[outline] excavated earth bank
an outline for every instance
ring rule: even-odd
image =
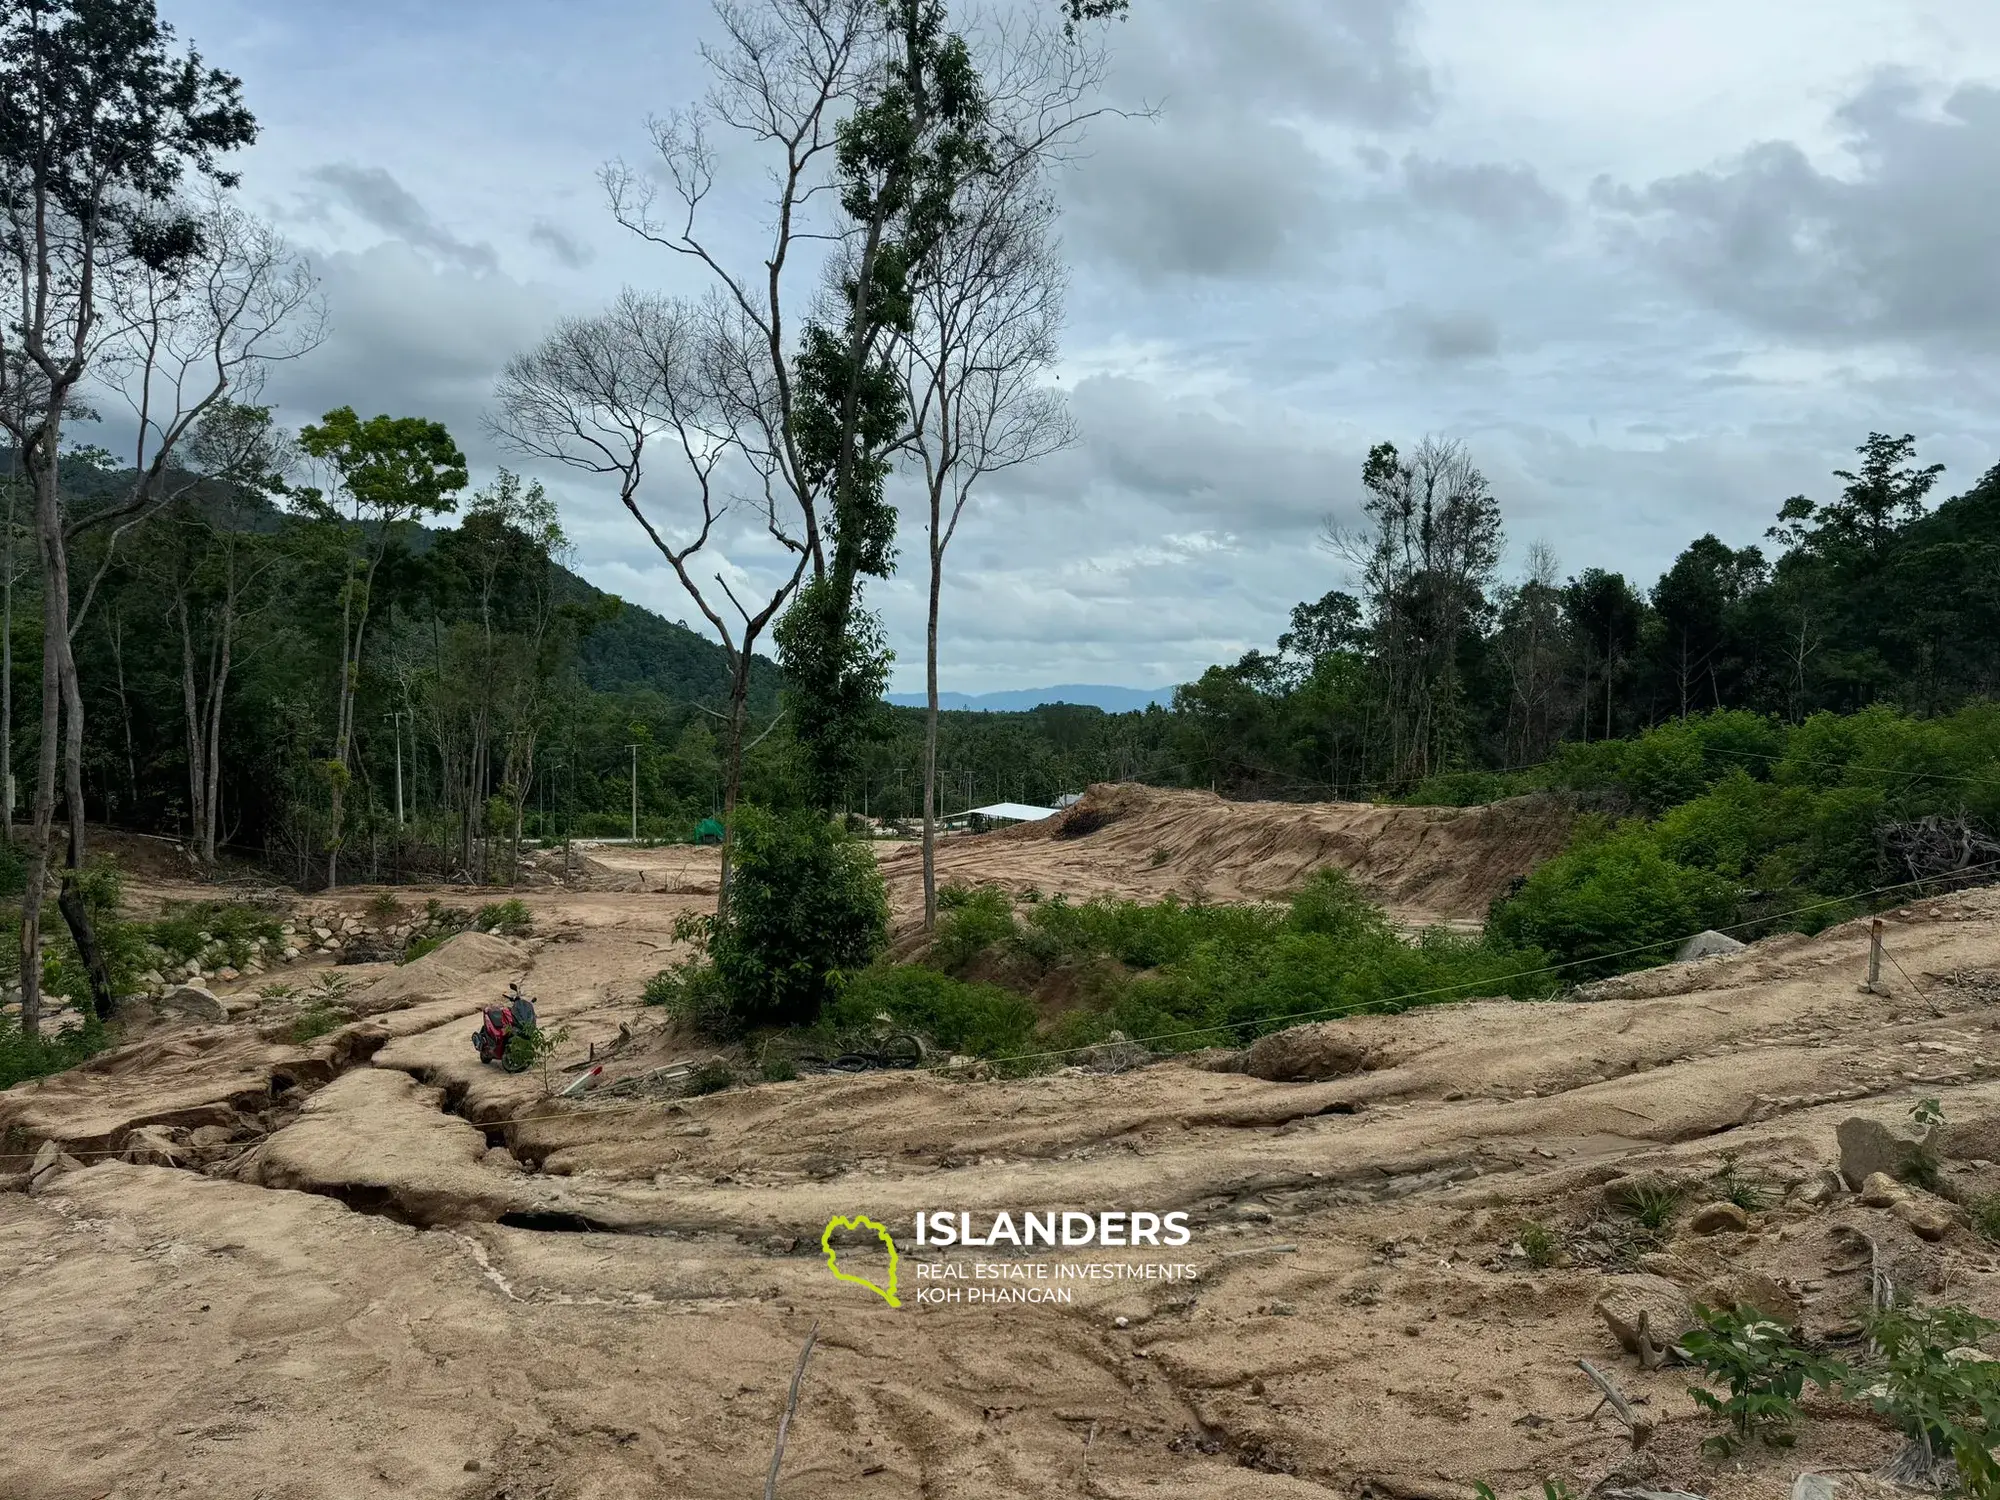
[[[273,1005],[238,1005],[222,1025],[161,1024],[74,1074],[0,1093],[7,1185],[0,1197],[0,1495],[11,1497],[737,1497],[758,1493],[801,1341],[818,1325],[779,1494],[1470,1499],[1474,1482],[1539,1494],[1541,1479],[1776,1499],[1807,1469],[1862,1495],[1899,1440],[1872,1418],[1817,1403],[1796,1447],[1712,1463],[1684,1368],[1642,1369],[1595,1307],[1672,1322],[1691,1300],[1740,1299],[1838,1339],[1868,1300],[1867,1234],[1898,1285],[2000,1315],[2000,1260],[1949,1199],[2000,1189],[2000,891],[1937,898],[1891,917],[1889,992],[1864,993],[1865,925],[1773,941],[1546,1004],[1477,1003],[1307,1027],[1264,1043],[1259,1077],[1214,1057],[990,1083],[913,1073],[811,1078],[693,1098],[546,1099],[543,1079],[478,1067],[470,1017],[518,976],[570,1036],[550,1083],[594,1051],[615,1082],[706,1055],[634,1004],[640,983],[669,955],[672,918],[705,898],[634,891],[534,890],[534,939],[465,935],[408,967],[349,965],[351,1023],[299,1046]],[[1194,1242],[1177,1250],[920,1250],[909,1225],[923,1211],[1185,1211]],[[1943,1196],[1872,1206],[1826,1177],[1847,1150],[1888,1149],[1916,1097],[1942,1101]],[[919,1293],[1030,1265],[1193,1264],[1199,1279],[1071,1279],[1069,1303],[934,1303]],[[828,1272],[819,1237],[834,1215],[877,1218],[898,1238],[900,1308]],[[1664,1174],[1695,1186],[1684,1213],[1650,1243],[1612,1206],[1625,1179]],[[1657,1427],[1637,1454],[1575,1364],[1605,1370]],[[1697,1234],[1724,1159],[1763,1191],[1763,1207]],[[953,859],[1086,849],[1117,820],[1080,839],[974,839]],[[886,1251],[843,1235],[841,1268],[885,1283]],[[1560,1255],[1538,1269],[1519,1248],[1530,1220],[1554,1233]]]

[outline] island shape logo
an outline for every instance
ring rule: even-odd
[[[885,1226],[864,1216],[830,1218],[822,1234],[821,1247],[826,1257],[828,1268],[836,1279],[864,1287],[880,1296],[891,1307],[900,1308],[901,1304],[896,1294],[898,1252],[893,1240]],[[838,1266],[838,1252],[831,1242],[836,1230],[868,1230],[874,1232],[888,1252],[888,1272],[886,1288],[864,1277],[844,1271]]]

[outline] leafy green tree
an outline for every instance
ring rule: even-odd
[[[728,914],[719,923],[709,947],[738,1027],[812,1024],[846,979],[871,963],[885,941],[888,902],[872,852],[824,816],[811,812],[777,815],[749,808],[741,812],[735,885]]]
[[[71,642],[69,546],[75,519],[64,510],[58,482],[63,425],[85,380],[127,322],[109,314],[121,287],[200,259],[200,222],[175,200],[189,174],[232,185],[219,160],[255,139],[255,121],[241,102],[239,80],[173,48],[173,29],[161,22],[151,0],[0,0],[0,260],[9,268],[0,278],[0,418],[29,475],[43,584],[43,695],[33,828],[21,927],[22,1029],[38,1040],[41,1006],[38,946],[57,800],[58,758],[62,762],[70,823],[69,859],[57,899],[90,975],[95,1010],[108,1015],[114,996],[78,882],[84,857],[83,698]],[[155,468],[172,445],[162,433]]]
[[[363,421],[351,407],[341,407],[300,431],[300,448],[323,465],[326,487],[301,487],[293,493],[295,507],[338,538],[345,558],[340,592],[340,649],[331,755],[323,765],[331,802],[326,853],[326,883],[337,886],[345,796],[352,773],[356,705],[376,579],[388,550],[409,523],[454,509],[456,493],[469,481],[464,457],[442,424],[424,418],[379,416]]]
[[[793,602],[779,636],[782,659],[794,684],[800,738],[815,793],[828,806],[852,771],[889,663],[881,651],[867,649],[880,627],[855,620],[861,580],[886,577],[893,566],[896,513],[883,490],[911,416],[894,356],[895,342],[915,331],[914,275],[953,226],[962,184],[996,165],[983,88],[965,40],[950,29],[943,0],[877,0],[883,30],[882,69],[840,131],[835,161],[846,248],[835,286],[843,321],[808,320],[795,361],[792,439],[808,483],[829,498],[830,559],[815,550],[813,582]]]

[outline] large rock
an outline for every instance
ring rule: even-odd
[[[489,1005],[501,1002],[510,979],[521,977],[533,964],[532,952],[524,941],[477,932],[456,934],[426,956],[401,966],[355,996],[351,1004],[360,1015],[371,1015],[432,1001],[466,999]]]
[[[1881,1208],[1890,1208],[1910,1197],[1910,1190],[1888,1172],[1876,1171],[1870,1173],[1862,1182],[1860,1190],[1861,1201],[1867,1206]]]
[[[1286,1029],[1260,1038],[1244,1053],[1242,1072],[1270,1081],[1315,1081],[1347,1076],[1364,1070],[1367,1064],[1367,1048],[1343,1030],[1340,1023],[1320,1023]]]
[[[211,991],[199,985],[183,984],[170,989],[158,1003],[161,1010],[182,1015],[192,1020],[207,1023],[220,1023],[226,1019],[226,1010],[219,998]]]
[[[1740,1268],[1733,1268],[1705,1283],[1695,1293],[1694,1302],[1709,1308],[1729,1308],[1741,1313],[1754,1313],[1788,1327],[1798,1327],[1803,1311],[1798,1297],[1786,1286],[1764,1273]]]
[[[1922,1239],[1933,1242],[1942,1240],[1955,1222],[1948,1210],[1941,1204],[1925,1195],[1909,1194],[1889,1207],[1892,1215],[1903,1222]]]
[[[1748,945],[1723,933],[1712,930],[1706,930],[1686,940],[1676,954],[1676,962],[1688,962],[1743,950]]]
[[[122,1160],[136,1165],[179,1167],[185,1165],[190,1153],[171,1128],[159,1125],[147,1125],[132,1129],[123,1142]]]
[[[1749,1216],[1741,1206],[1729,1201],[1715,1201],[1699,1208],[1690,1216],[1688,1228],[1696,1234],[1737,1233],[1747,1232],[1749,1226]]]
[[[1871,1175],[1881,1173],[1893,1178],[1902,1178],[1926,1140],[1923,1130],[1911,1123],[1899,1122],[1892,1123],[1864,1117],[1851,1117],[1837,1125],[1836,1136],[1840,1151],[1840,1170],[1849,1187],[1858,1191]]]
[[[1671,1281],[1657,1275],[1627,1274],[1609,1278],[1595,1305],[1595,1311],[1626,1353],[1641,1353],[1640,1325],[1643,1314],[1649,1339],[1656,1350],[1675,1344],[1696,1324],[1689,1298]]]

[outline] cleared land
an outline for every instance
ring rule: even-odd
[[[1712,1464],[1684,1369],[1641,1370],[1593,1308],[1606,1291],[1670,1320],[1689,1297],[1779,1299],[1810,1334],[1838,1334],[1868,1302],[1867,1233],[1898,1284],[2000,1314],[2000,1258],[1940,1199],[1935,1220],[1826,1190],[1843,1119],[1901,1120],[1919,1094],[1944,1104],[1943,1183],[1965,1197],[2000,1185],[2000,891],[1920,902],[1889,919],[1889,993],[1864,993],[1865,924],[1617,981],[1572,1002],[1471,1004],[1305,1027],[1269,1042],[1306,1081],[1279,1083],[1178,1059],[1124,1072],[971,1083],[931,1073],[817,1077],[689,1099],[607,1095],[551,1104],[539,1079],[477,1066],[471,1016],[519,976],[572,1038],[558,1064],[608,1052],[614,1082],[705,1054],[634,1005],[639,986],[669,956],[672,916],[713,898],[652,888],[684,851],[594,850],[607,870],[648,870],[648,889],[532,888],[533,939],[466,934],[409,966],[345,965],[347,1025],[297,1044],[298,1002],[224,986],[225,1022],[168,1016],[80,1071],[0,1095],[10,1191],[0,1195],[1,1495],[22,1496],[738,1497],[758,1493],[800,1342],[819,1324],[780,1494],[1469,1497],[1474,1479],[1519,1492],[1551,1473],[1722,1496],[1781,1496],[1799,1470],[1866,1471],[1898,1448],[1897,1435],[1848,1409],[1816,1408],[1797,1449]],[[1306,839],[1398,910],[1463,921],[1559,835],[1534,807],[1412,819],[1408,810],[1235,808],[1190,794],[1145,794],[1145,804],[1072,839],[1029,830],[950,845],[947,874],[1061,891],[1273,895],[1313,867]],[[1195,1232],[1186,1251],[1037,1251],[1036,1261],[1194,1263],[1198,1281],[1076,1281],[1069,1304],[934,1304],[909,1295],[939,1267],[1027,1261],[1010,1251],[923,1253],[906,1236],[922,1210],[1186,1210]],[[1725,1159],[1766,1194],[1744,1229],[1695,1234],[1690,1211],[1649,1245],[1607,1201],[1635,1173],[1708,1180]],[[900,1310],[828,1275],[818,1242],[829,1217],[863,1213],[892,1225],[905,1249]],[[1575,1364],[1581,1356],[1610,1373],[1659,1428],[1637,1455]],[[1515,1250],[1530,1219],[1555,1232],[1560,1263],[1537,1269]],[[853,1241],[842,1267],[886,1276],[886,1257]],[[887,862],[904,913],[910,876]],[[302,989],[320,959],[284,971]],[[137,900],[171,891],[135,877]]]

